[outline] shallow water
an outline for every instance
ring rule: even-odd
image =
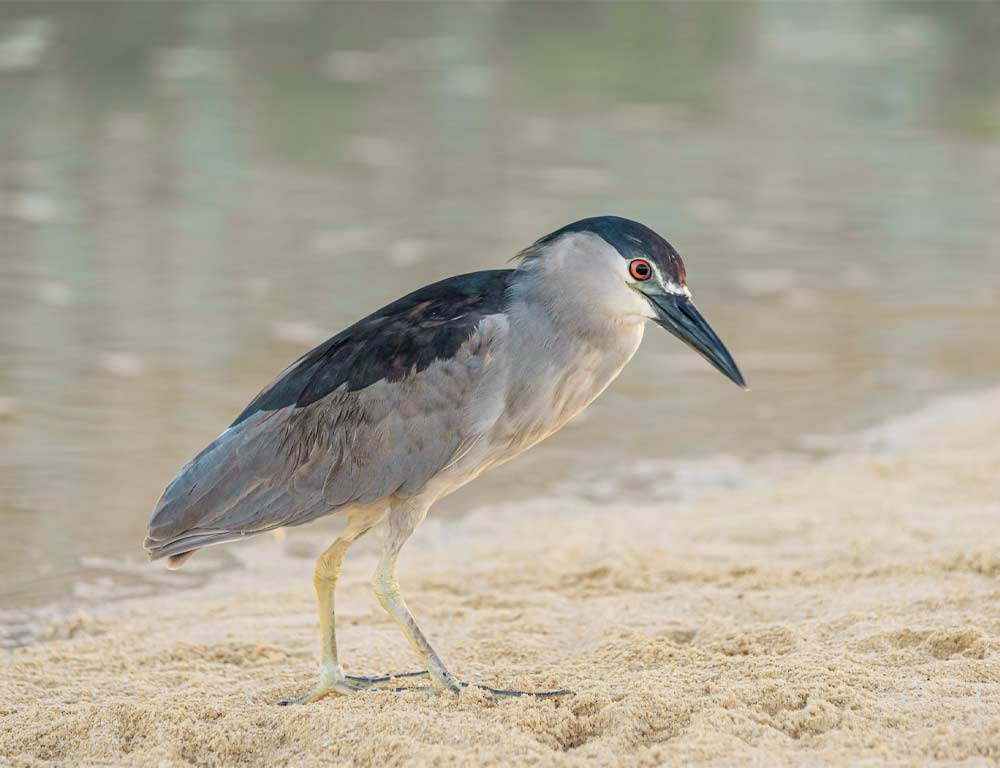
[[[582,216],[613,212],[639,219],[664,233],[685,257],[697,303],[739,360],[754,391],[744,395],[667,335],[650,328],[641,353],[607,394],[564,433],[439,505],[436,514],[455,514],[491,501],[558,493],[646,496],[683,493],[685,483],[726,482],[738,458],[771,454],[807,457],[829,446],[820,436],[853,431],[947,392],[995,383],[1000,366],[997,242],[1000,235],[1000,5],[996,4],[449,4],[37,4],[0,4],[0,525],[0,609],[94,601],[162,584],[162,574],[143,565],[139,547],[148,515],[165,483],[284,365],[354,319],[421,284],[458,272],[495,267],[540,235]],[[31,634],[9,619],[0,640]]]

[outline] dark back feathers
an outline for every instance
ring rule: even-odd
[[[348,391],[360,390],[380,380],[396,381],[427,368],[433,361],[451,357],[471,335],[485,316],[503,311],[512,270],[489,270],[452,277],[421,288],[369,315],[304,355],[257,395],[231,425],[235,426],[257,412],[277,410],[292,405],[300,407],[314,403],[346,384]]]

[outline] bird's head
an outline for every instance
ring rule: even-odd
[[[542,238],[522,253],[522,268],[561,285],[572,284],[574,297],[582,300],[588,311],[625,323],[640,323],[651,320],[671,333],[700,354],[717,369],[740,387],[746,388],[744,377],[726,347],[694,305],[686,281],[686,270],[680,255],[663,237],[638,222],[616,216],[601,216],[574,222]],[[573,276],[571,281],[565,281],[566,274]]]

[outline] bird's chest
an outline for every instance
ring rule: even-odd
[[[498,461],[507,460],[556,432],[597,398],[616,377],[635,352],[642,338],[642,325],[622,329],[616,336],[595,342],[569,339],[562,345],[551,346],[543,352],[513,357],[504,410],[495,425],[492,443],[499,449]]]
[[[434,492],[439,496],[452,492],[488,469],[508,461],[557,431],[588,405],[612,382],[636,351],[642,338],[643,326],[639,324],[619,329],[611,338],[527,337],[511,333],[498,352],[480,386],[480,392],[470,409],[469,446],[435,481]],[[482,428],[485,414],[491,414]]]

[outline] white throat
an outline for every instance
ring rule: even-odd
[[[516,425],[510,423],[511,433],[523,436],[517,440],[517,453],[560,428],[590,403],[616,378],[641,345],[648,304],[610,269],[620,269],[622,258],[614,251],[615,263],[603,249],[611,249],[604,241],[589,235],[572,235],[573,259],[558,246],[516,271],[511,287],[507,316],[509,322],[511,363],[506,413],[518,415]],[[592,268],[572,270],[582,256],[599,260]],[[579,248],[596,249],[580,254]]]

